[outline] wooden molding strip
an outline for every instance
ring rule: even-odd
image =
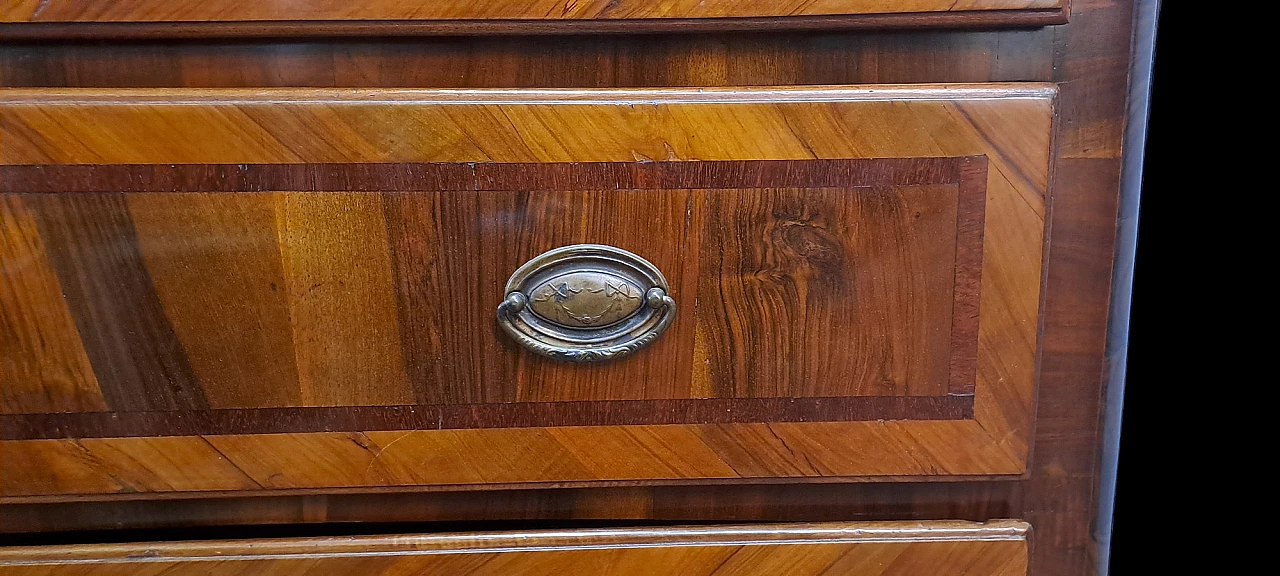
[[[909,522],[875,522],[598,529],[338,537],[71,545],[0,548],[0,566],[124,562],[256,560],[298,558],[312,559],[378,555],[426,555],[456,552],[481,553],[656,547],[784,545],[851,543],[994,542],[1006,541],[1025,542],[1031,527],[1027,523],[1011,520],[995,520],[983,523],[956,521]]]
[[[905,14],[979,13],[996,11],[1063,10],[1066,2],[1061,0],[775,0],[768,2],[744,2],[733,0],[490,0],[486,1],[442,0],[426,3],[407,3],[394,0],[369,0],[357,3],[319,0],[300,2],[289,0],[207,0],[203,2],[175,4],[169,0],[119,0],[106,4],[93,0],[6,0],[7,7],[0,20],[8,22],[91,22],[270,21],[483,21],[502,20],[535,21],[667,20],[741,18],[788,18],[810,16],[839,16]]]
[[[882,14],[842,16],[804,16],[785,18],[703,18],[681,19],[560,21],[510,20],[409,22],[385,20],[361,21],[290,21],[254,22],[250,21],[198,22],[0,23],[0,41],[67,40],[117,40],[253,38],[386,37],[534,35],[697,33],[718,32],[880,30],[1002,28],[1035,28],[1068,23],[1067,11],[1063,9],[1038,9],[1034,10],[995,10],[979,12]]]
[[[668,33],[780,30],[833,30],[996,27],[1035,27],[1067,23],[1069,0],[850,0],[835,2],[761,2],[617,0],[608,3],[543,0],[532,2],[437,2],[426,5],[379,1],[355,3],[317,2],[302,4],[279,1],[212,0],[178,5],[160,0],[117,0],[107,5],[91,0],[5,0],[5,10],[0,13],[0,41],[112,39],[408,36],[441,35]]]
[[[986,84],[907,84],[753,87],[564,89],[521,89],[317,88],[229,88],[207,89],[166,88],[0,88],[0,105],[76,106],[81,105],[112,106],[254,105],[287,104],[329,105],[421,104],[444,105],[610,104],[618,105],[718,103],[749,104],[756,103],[926,101],[1030,99],[1051,99],[1057,95],[1057,87],[1049,83],[990,83]]]

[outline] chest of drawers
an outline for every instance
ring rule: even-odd
[[[1072,574],[1092,571],[1105,339],[1132,20],[1150,8],[1126,3],[976,2],[966,6],[810,3],[785,9],[768,3],[466,3],[408,6],[211,2],[182,7],[132,0],[103,9],[86,2],[14,3],[0,19],[0,196],[4,349],[0,401],[0,529],[17,544],[0,550],[0,573],[79,571],[311,572],[648,573],[668,565],[678,573],[915,574]]]

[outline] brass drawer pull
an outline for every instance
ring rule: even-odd
[[[550,358],[575,362],[596,362],[622,357],[651,343],[670,327],[675,315],[676,304],[668,294],[668,283],[656,267],[636,254],[606,245],[580,244],[553,249],[534,258],[520,267],[510,278],[505,289],[507,296],[497,309],[497,321],[504,331],[525,348]]]

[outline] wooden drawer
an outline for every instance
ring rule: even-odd
[[[257,492],[771,480],[889,480],[1022,475],[1026,467],[1033,401],[1053,90],[1047,84],[688,90],[499,91],[353,90],[11,90],[0,92],[0,182],[3,192],[3,379],[0,384],[0,495],[9,501],[163,493]],[[609,245],[639,255],[659,270],[675,303],[667,333],[623,358],[593,363],[557,362],[520,347],[494,320],[512,272],[548,249],[577,244]]]
[[[404,574],[408,573],[494,575],[590,574],[773,575],[809,576],[818,574],[924,576],[1011,576],[1027,574],[1027,524],[1011,521],[995,521],[983,524],[956,522],[774,525],[586,530],[296,539],[114,544],[0,549],[0,575],[114,574],[200,573],[205,574]]]

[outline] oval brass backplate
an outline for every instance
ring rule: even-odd
[[[675,316],[675,301],[669,296],[667,281],[656,267],[636,254],[606,245],[581,244],[558,248],[537,256],[519,268],[508,281],[505,291],[507,295],[497,310],[497,321],[507,334],[527,349],[550,358],[576,362],[592,362],[622,357],[651,343],[669,327]]]

